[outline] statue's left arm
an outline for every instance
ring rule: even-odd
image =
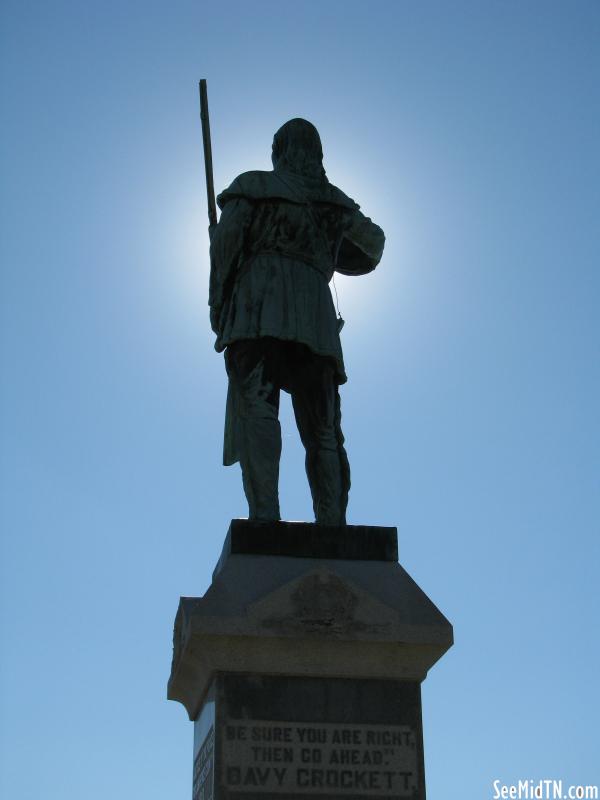
[[[385,242],[385,236],[383,230],[357,209],[350,212],[340,245],[338,249],[335,268],[336,271],[346,275],[362,275],[374,270],[381,259]]]

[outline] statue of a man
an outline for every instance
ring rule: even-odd
[[[385,241],[383,231],[360,212],[358,205],[328,181],[322,162],[323,156],[319,133],[311,123],[299,118],[288,121],[275,133],[272,149],[273,171],[253,171],[241,174],[216,200],[223,213],[217,226],[211,229],[210,320],[216,336],[215,350],[224,351],[229,384],[225,430],[224,465],[240,461],[250,520],[280,520],[278,485],[281,435],[278,417],[280,390],[290,392],[299,433],[306,452],[306,468],[317,524],[344,525],[350,482],[350,472],[341,429],[339,385],[346,381],[340,338],[341,320],[337,318],[328,284],[335,270],[349,276],[370,273],[380,261]]]

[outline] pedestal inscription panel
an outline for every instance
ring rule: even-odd
[[[224,768],[224,785],[228,790],[260,791],[264,793],[290,794],[329,795],[333,792],[343,796],[386,797],[412,797],[417,787],[417,757],[415,733],[408,725],[319,724],[256,720],[230,720],[224,720],[222,753]]]
[[[194,760],[193,777],[193,800],[212,800],[214,789],[214,728],[211,727]]]
[[[196,720],[194,726],[193,790],[192,795],[193,800],[214,800],[214,762],[215,740],[215,709],[214,684],[209,690],[201,713]]]
[[[424,782],[420,687],[417,682],[326,678],[298,678],[243,674],[221,673],[216,678],[215,766],[214,770],[215,800],[296,800],[313,797],[330,800],[367,800],[371,798],[408,798],[424,800]]]

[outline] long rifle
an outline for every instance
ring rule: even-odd
[[[208,208],[209,226],[211,227],[217,224],[217,215],[214,191],[211,142],[207,93],[207,84],[206,79],[201,79],[199,83],[200,101],[200,109],[202,129],[206,182]]]

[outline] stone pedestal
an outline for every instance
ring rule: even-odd
[[[452,626],[397,562],[397,529],[365,526],[321,527],[305,523],[255,523],[233,520],[209,589],[203,598],[181,598],[175,622],[173,662],[167,697],[182,702],[194,724],[194,800],[239,800],[319,798],[425,798],[420,686],[430,668],[452,644]]]

